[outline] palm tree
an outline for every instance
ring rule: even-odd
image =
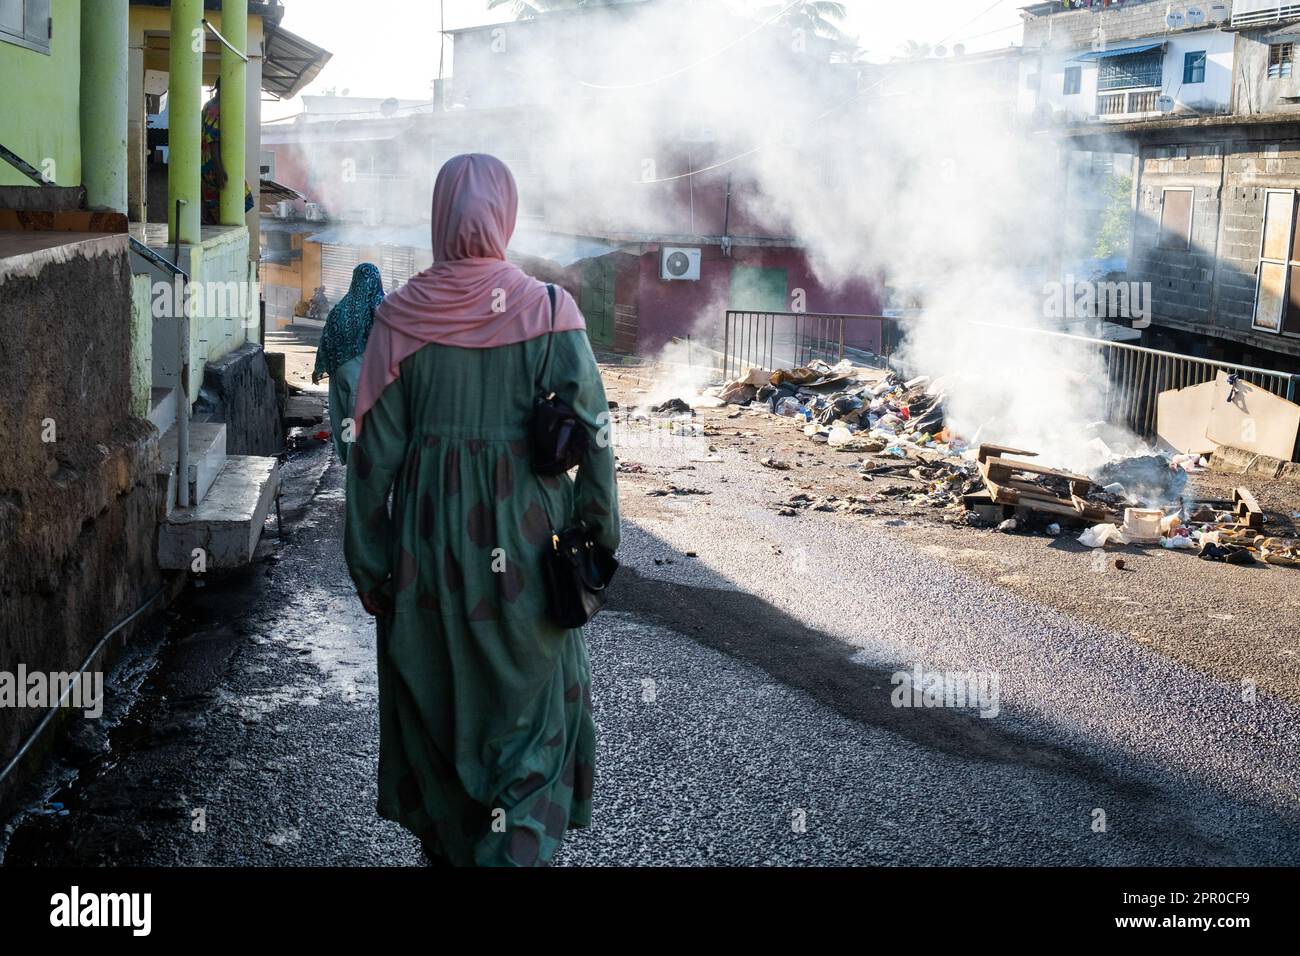
[[[855,38],[846,33],[840,26],[847,16],[847,8],[844,3],[827,0],[797,0],[793,4],[777,3],[758,8],[755,12],[756,16],[764,20],[774,17],[788,6],[788,11],[781,15],[778,22],[786,26],[804,29],[807,33],[843,43],[853,43]]]
[[[901,56],[896,59],[911,60],[920,60],[928,58],[932,52],[932,48],[930,44],[924,43],[919,43],[914,40],[909,40],[902,44],[899,48]]]

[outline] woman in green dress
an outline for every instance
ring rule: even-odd
[[[375,312],[385,297],[380,270],[372,263],[366,262],[355,267],[348,292],[328,314],[318,346],[312,377],[313,383],[319,383],[322,377],[329,377],[329,408],[333,441],[339,460],[346,465],[354,430],[351,426],[361,362],[373,324]]]
[[[608,405],[581,314],[569,294],[558,289],[553,310],[546,287],[504,260],[517,215],[517,192],[509,170],[493,156],[454,156],[440,171],[433,194],[433,265],[387,299],[380,308],[363,363],[356,409],[357,431],[347,478],[346,558],[363,604],[377,618],[380,722],[379,813],[413,831],[434,864],[524,866],[549,864],[567,829],[590,824],[596,749],[589,663],[581,629],[556,628],[547,618],[541,559],[553,530],[583,519],[599,544],[613,552],[620,540],[614,460],[608,440]],[[525,435],[549,339],[551,352],[542,384],[573,407],[593,439],[575,477],[539,478],[531,469]]]

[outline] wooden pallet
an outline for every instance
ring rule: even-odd
[[[1092,523],[1113,522],[1118,523],[1121,519],[1116,513],[1086,500],[1093,484],[1090,478],[1032,463],[1005,459],[1004,454],[1036,458],[1038,453],[985,443],[978,448],[977,459],[980,473],[993,501],[998,504],[1018,506],[1047,513],[1078,518]],[[1024,476],[1052,476],[1067,482],[1071,492],[1068,498],[1052,494],[1049,490],[1029,480]]]
[[[1234,511],[1238,518],[1238,525],[1258,531],[1264,527],[1264,515],[1252,493],[1244,487],[1239,487],[1234,490],[1233,497]]]

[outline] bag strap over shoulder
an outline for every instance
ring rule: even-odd
[[[555,285],[549,282],[546,286],[550,309],[550,329],[547,335],[546,348],[542,365],[536,384],[538,392],[551,396],[544,385],[549,367],[557,301]]]

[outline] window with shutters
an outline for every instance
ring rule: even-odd
[[[7,42],[46,54],[50,54],[50,44],[52,33],[51,0],[0,0],[0,42]]]
[[[1110,57],[1100,61],[1098,85],[1098,89],[1103,91],[1162,86],[1163,68],[1163,51],[1157,51]]]
[[[1300,243],[1296,234],[1300,224],[1300,218],[1297,214],[1297,192],[1293,190],[1270,190],[1266,193],[1257,282],[1256,298],[1252,325],[1257,330],[1300,336]]]
[[[1081,93],[1081,83],[1082,67],[1066,67],[1064,70],[1063,95],[1075,95]]]
[[[1270,44],[1269,51],[1269,57],[1268,78],[1273,79],[1288,78],[1292,76],[1293,53],[1293,43],[1288,43]]]
[[[1190,249],[1193,210],[1194,206],[1194,194],[1191,188],[1176,187],[1163,190],[1160,229],[1158,247],[1163,249],[1186,250]]]

